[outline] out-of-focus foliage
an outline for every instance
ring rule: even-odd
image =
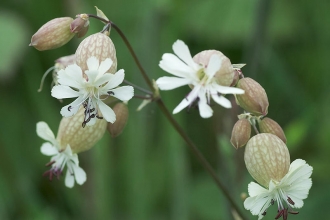
[[[329,186],[330,124],[330,91],[327,78],[327,64],[330,57],[329,1],[271,1],[179,0],[143,0],[139,1],[121,0],[17,1],[4,0],[0,4],[0,100],[1,104],[0,145],[0,219],[170,219],[231,219],[230,207],[210,177],[190,152],[183,141],[168,123],[155,104],[150,104],[140,112],[135,111],[141,100],[134,100],[129,103],[130,117],[123,134],[112,140],[108,134],[91,150],[80,154],[81,165],[87,172],[87,182],[70,190],[64,186],[63,179],[51,181],[42,177],[48,158],[40,154],[40,147],[43,142],[35,133],[36,121],[46,121],[53,131],[57,130],[60,119],[60,108],[67,102],[61,103],[50,97],[51,78],[47,78],[43,92],[37,92],[42,74],[60,57],[74,53],[81,39],[75,39],[57,50],[40,52],[28,46],[31,36],[46,22],[56,17],[73,16],[80,13],[96,14],[94,5],[98,6],[107,16],[121,28],[131,42],[147,72],[154,79],[167,74],[157,67],[163,53],[172,51],[172,43],[178,39],[185,41],[193,55],[205,49],[217,49],[227,55],[233,63],[247,63],[243,73],[259,82],[266,89],[270,103],[268,116],[284,127],[292,160],[299,158],[305,159],[313,168],[313,186],[303,208],[298,216],[290,216],[290,219],[312,219],[317,211],[322,216],[330,216],[327,206],[330,196]],[[247,185],[252,179],[247,172],[242,157],[244,149],[234,150],[229,141],[231,130],[241,109],[235,107],[230,111],[214,105],[215,115],[209,119],[201,119],[197,110],[184,111],[175,116],[215,169],[243,210],[240,194],[247,191]],[[116,32],[112,29],[111,37],[117,47],[118,67],[125,69],[127,80],[146,87],[131,56]],[[189,87],[160,93],[171,111],[189,91]],[[88,35],[100,31],[104,24],[92,19]],[[272,208],[264,219],[274,219],[276,210]],[[256,219],[247,211],[243,212],[252,219]]]

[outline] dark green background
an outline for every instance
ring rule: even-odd
[[[37,92],[42,74],[60,57],[74,53],[81,39],[75,38],[62,48],[56,50],[40,52],[28,46],[31,36],[46,22],[56,17],[73,16],[80,13],[95,13],[94,5],[98,6],[107,16],[121,28],[131,42],[149,76],[154,79],[167,74],[157,66],[163,53],[172,51],[172,44],[178,39],[183,40],[189,47],[193,55],[203,50],[212,49],[220,50],[231,59],[232,63],[248,63],[243,69],[244,75],[255,79],[266,89],[270,103],[268,116],[282,125],[287,136],[291,160],[302,158],[314,168],[312,190],[299,214],[288,219],[311,219],[315,217],[327,217],[330,213],[328,206],[330,196],[329,185],[330,110],[328,61],[330,57],[329,1],[274,1],[174,0],[147,0],[135,1],[123,0],[69,1],[5,0],[0,3],[0,103],[0,219],[145,219],[231,219],[230,208],[212,180],[170,125],[155,104],[151,104],[139,112],[135,111],[141,100],[134,100],[129,102],[130,118],[124,133],[116,139],[111,139],[108,134],[92,149],[79,155],[81,166],[87,171],[87,182],[82,186],[76,186],[72,189],[65,188],[63,179],[50,182],[42,176],[49,158],[40,154],[40,147],[43,142],[36,134],[35,129],[37,121],[46,121],[55,133],[61,117],[59,111],[63,105],[50,96],[50,76],[46,81],[44,89],[41,93]],[[243,210],[240,194],[247,191],[247,185],[252,179],[245,169],[243,158],[243,149],[235,150],[229,142],[232,127],[241,109],[236,107],[230,111],[214,105],[215,115],[209,119],[201,119],[197,110],[179,112],[175,117],[217,171],[220,177]],[[125,69],[127,79],[146,88],[137,68],[118,34],[113,30],[110,35],[117,49],[118,67]],[[189,91],[188,87],[160,93],[171,112]],[[88,35],[100,31],[103,25],[92,18]],[[275,218],[276,209],[272,208],[264,219]],[[248,211],[244,212],[251,219],[256,219]]]

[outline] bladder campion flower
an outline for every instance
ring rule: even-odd
[[[54,174],[58,179],[63,171],[66,165],[67,167],[67,171],[65,179],[65,185],[71,189],[74,185],[74,179],[81,186],[86,180],[86,173],[79,165],[78,154],[73,154],[71,148],[69,144],[63,149],[60,144],[55,138],[53,133],[45,122],[37,122],[37,132],[38,136],[47,141],[49,141],[41,145],[41,153],[47,156],[52,156],[50,161],[46,166],[52,166],[51,169],[45,172],[44,175],[49,175],[50,180],[52,180]]]
[[[212,55],[207,65],[198,64],[194,61],[186,44],[182,40],[177,40],[173,45],[173,50],[176,55],[167,53],[163,55],[159,65],[165,71],[175,76],[176,77],[167,77],[167,76],[159,78],[156,82],[160,90],[170,90],[181,86],[188,85],[192,87],[192,90],[173,111],[173,114],[180,112],[183,109],[190,105],[195,101],[198,101],[198,105],[201,117],[206,118],[213,116],[213,111],[209,105],[211,97],[218,104],[226,108],[231,108],[231,103],[221,94],[242,94],[245,92],[241,89],[219,85],[214,76],[222,67],[221,57],[216,54]]]
[[[128,101],[133,97],[134,91],[132,86],[126,86],[118,87],[118,85],[122,83],[124,79],[124,70],[122,69],[113,74],[105,72],[111,67],[113,61],[109,58],[106,59],[99,64],[99,60],[95,57],[91,56],[87,61],[88,70],[84,71],[76,64],[70,65],[63,70],[58,71],[58,83],[61,85],[54,86],[52,90],[52,96],[59,99],[79,97],[74,101],[61,109],[61,116],[68,117],[75,115],[81,105],[83,105],[85,109],[85,116],[83,126],[95,124],[96,118],[103,118],[107,121],[112,123],[116,121],[116,116],[113,110],[102,101],[110,96],[117,98],[123,101]],[[100,110],[102,115],[98,115]]]
[[[269,206],[277,202],[278,208],[278,212],[275,219],[279,219],[281,217],[286,220],[289,214],[298,214],[298,212],[292,209],[297,208],[301,208],[303,205],[303,199],[307,198],[310,189],[312,185],[311,176],[313,168],[307,164],[304,160],[300,159],[295,160],[289,166],[290,156],[287,147],[281,139],[275,135],[268,133],[263,133],[256,135],[250,139],[245,148],[244,159],[248,170],[251,175],[259,184],[252,182],[248,185],[249,197],[244,202],[244,207],[254,215],[258,215],[260,220],[265,216]]]

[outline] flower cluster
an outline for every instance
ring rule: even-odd
[[[202,51],[192,56],[188,47],[183,41],[177,40],[173,45],[174,54],[164,53],[158,67],[174,76],[164,76],[157,79],[153,96],[147,101],[159,99],[159,90],[170,90],[183,86],[188,86],[191,90],[173,110],[173,115],[188,107],[198,106],[200,117],[209,119],[213,114],[212,101],[226,108],[231,108],[233,103],[224,96],[228,94],[234,94],[236,102],[246,112],[240,115],[232,131],[231,143],[237,149],[245,146],[244,160],[247,170],[258,183],[252,182],[248,185],[249,196],[244,202],[244,207],[260,219],[265,216],[269,207],[277,202],[278,210],[275,219],[282,218],[286,220],[289,214],[299,214],[294,209],[302,207],[312,185],[311,176],[313,168],[301,159],[296,159],[290,165],[290,154],[286,145],[287,141],[283,130],[277,122],[267,117],[269,104],[266,92],[262,86],[254,80],[243,75],[241,68],[246,64],[233,64],[222,52],[215,50],[208,50]],[[132,86],[120,86],[124,81],[125,73],[123,69],[117,70],[117,60],[115,47],[109,36],[111,22],[107,23],[108,19],[101,10],[97,9],[98,19],[107,24],[102,32],[90,35],[80,43],[74,55],[64,57],[58,60],[54,70],[54,85],[50,95],[58,99],[76,98],[73,102],[62,107],[60,113],[63,117],[59,126],[57,138],[45,122],[37,123],[37,135],[48,142],[41,145],[42,154],[52,157],[47,165],[52,168],[44,173],[51,179],[55,176],[59,178],[66,166],[65,186],[72,188],[76,182],[81,186],[87,179],[85,171],[79,166],[78,153],[90,149],[103,135],[107,128],[114,138],[121,133],[127,123],[128,115],[127,103],[135,94]],[[65,44],[75,36],[80,37],[86,35],[89,25],[89,14],[80,14],[74,19],[66,17],[53,19],[40,28],[32,37],[30,45],[39,50],[45,50],[57,48]],[[252,136],[252,127],[256,134]]]
[[[37,123],[37,135],[49,142],[42,144],[41,151],[44,155],[51,156],[51,161],[46,165],[51,166],[50,170],[45,173],[51,180],[55,175],[58,179],[67,166],[67,173],[65,179],[65,185],[70,188],[74,186],[74,180],[81,185],[86,181],[86,174],[83,169],[79,166],[78,153],[90,149],[103,135],[108,125],[116,123],[116,112],[108,105],[120,101],[128,101],[133,97],[134,91],[132,86],[119,86],[124,80],[125,74],[123,69],[117,71],[117,61],[115,48],[113,43],[107,34],[109,32],[94,34],[84,39],[80,44],[75,54],[58,59],[54,68],[53,76],[55,85],[51,91],[51,95],[58,99],[76,98],[73,102],[63,107],[60,112],[63,117],[60,124],[56,138],[45,122],[41,122]],[[71,18],[58,18],[48,22],[40,28],[36,34],[32,37],[30,45],[40,50],[45,50],[54,49],[63,45],[69,41],[75,35],[80,38],[85,35],[89,26],[89,18],[87,14],[79,14],[75,20]],[[124,128],[128,115],[119,113],[121,122],[117,123],[111,127],[111,132],[118,136]]]

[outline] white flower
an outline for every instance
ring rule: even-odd
[[[266,189],[256,183],[252,182],[248,185],[249,197],[244,202],[244,207],[248,210],[250,210],[253,215],[258,215],[260,220],[266,215],[267,208],[271,205],[277,202],[278,208],[278,212],[275,219],[279,219],[281,216],[285,220],[287,219],[288,214],[298,214],[298,212],[291,209],[296,208],[301,208],[303,205],[303,199],[307,198],[309,191],[312,185],[311,176],[313,168],[307,164],[303,159],[297,159],[291,163],[288,173],[284,176],[280,182],[275,182],[271,180],[269,184],[269,189]]]
[[[45,172],[44,175],[49,175],[49,178],[51,181],[54,174],[58,179],[63,171],[66,165],[67,167],[67,171],[65,179],[65,185],[70,188],[74,187],[74,183],[75,179],[79,185],[82,185],[87,179],[85,171],[79,166],[79,162],[77,154],[72,154],[71,150],[70,145],[67,145],[65,149],[61,150],[60,146],[53,133],[45,122],[37,122],[37,132],[38,136],[47,141],[49,141],[41,145],[41,153],[47,156],[52,156],[50,161],[46,166],[52,166],[51,169]]]
[[[192,85],[193,87],[192,91],[186,96],[178,106],[174,109],[173,114],[180,112],[181,110],[190,105],[196,100],[198,99],[198,105],[201,117],[206,118],[213,116],[213,111],[209,105],[210,103],[210,96],[217,103],[226,108],[231,108],[231,102],[220,94],[241,94],[245,92],[237,88],[222,86],[216,83],[214,76],[221,67],[221,61],[220,57],[216,55],[212,55],[207,66],[205,67],[194,62],[187,46],[183,41],[177,40],[173,45],[173,50],[176,55],[167,53],[163,55],[159,65],[162,69],[174,75],[176,77],[161,77],[156,82],[158,86],[161,90],[169,90],[186,85]]]
[[[122,69],[115,73],[116,74],[106,73],[106,72],[111,66],[113,62],[109,57],[99,64],[99,60],[95,57],[90,57],[87,61],[88,70],[83,73],[81,68],[75,64],[67,66],[65,69],[58,72],[58,83],[61,85],[54,86],[52,90],[52,96],[59,99],[79,97],[74,101],[61,109],[62,116],[69,117],[76,114],[81,104],[86,108],[85,115],[84,124],[93,125],[97,118],[102,118],[98,115],[98,111],[100,111],[105,120],[112,123],[116,120],[116,116],[112,109],[102,101],[111,95],[123,101],[128,101],[134,96],[133,86],[128,86],[116,87],[124,81],[124,70]]]

